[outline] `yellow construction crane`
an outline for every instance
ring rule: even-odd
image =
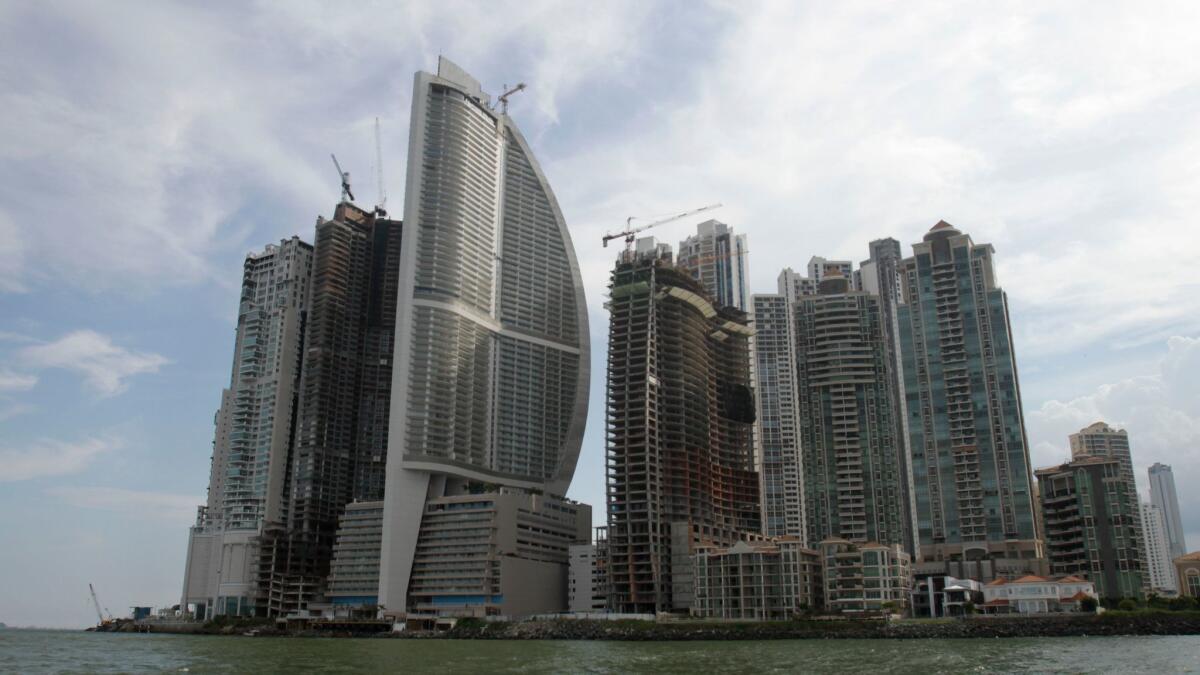
[[[630,216],[627,220],[625,229],[615,233],[610,233],[603,236],[603,245],[605,248],[610,240],[624,238],[626,245],[626,251],[632,250],[632,246],[635,239],[635,235],[648,229],[693,215],[721,207],[723,205],[718,203],[692,210],[636,227],[632,227],[632,221],[637,218]]]

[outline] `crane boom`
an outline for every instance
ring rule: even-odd
[[[345,202],[352,202],[354,198],[350,185],[350,174],[342,170],[342,168],[335,155],[331,153],[331,157],[339,174],[341,181],[342,195],[341,200]]]
[[[100,624],[104,624],[105,619],[99,602],[93,584],[89,583],[89,589],[91,596],[98,618]]]
[[[688,211],[649,223],[632,228],[632,221],[636,218],[631,216],[627,220],[625,230],[604,235],[603,240],[603,246],[607,247],[609,240],[624,238],[626,243],[626,250],[630,250],[635,239],[635,235],[648,229],[693,215],[721,207],[720,202]]]

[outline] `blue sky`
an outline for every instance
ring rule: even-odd
[[[504,84],[529,83],[509,107],[541,161],[571,227],[587,286],[594,349],[593,373],[603,373],[606,317],[601,304],[614,249],[600,248],[600,236],[633,216],[669,213],[719,201],[727,206],[713,214],[748,235],[753,291],[769,293],[782,266],[802,267],[811,255],[862,260],[870,239],[894,235],[907,248],[941,218],[996,248],[1001,283],[1008,291],[1034,465],[1049,465],[1066,457],[1067,434],[1099,419],[1128,428],[1141,484],[1153,461],[1173,464],[1192,550],[1200,546],[1200,498],[1189,487],[1200,479],[1200,231],[1200,66],[1193,44],[1200,13],[1194,2],[1143,3],[1099,9],[1092,2],[1006,3],[1003,10],[946,3],[890,3],[514,2],[397,2],[355,8],[300,1],[233,4],[10,2],[0,5],[0,418],[0,618],[10,625],[83,626],[92,622],[87,582],[116,614],[135,604],[163,605],[178,601],[188,525],[203,498],[220,389],[228,381],[241,261],[246,252],[295,233],[309,240],[317,214],[329,215],[340,190],[328,153],[337,152],[364,203],[375,200],[372,123],[381,118],[386,187],[393,210],[401,209],[412,75],[447,54],[497,93]],[[595,379],[587,438],[571,494],[603,511],[602,380]],[[693,223],[661,227],[659,237],[675,244]]]

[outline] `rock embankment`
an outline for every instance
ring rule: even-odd
[[[784,622],[738,623],[687,621],[598,621],[584,620],[532,621],[512,623],[483,623],[467,622],[443,633],[397,635],[410,638],[487,639],[525,640],[532,639],[649,641],[803,639],[923,639],[1025,637],[1144,635],[1200,635],[1200,613],[1176,614],[1157,614],[1147,613],[1117,616],[1075,616],[1019,618],[984,618],[936,621],[833,621],[807,620]]]

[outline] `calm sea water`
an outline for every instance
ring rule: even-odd
[[[876,673],[983,673],[1027,671],[1058,673],[1200,673],[1200,637],[1054,638],[954,640],[863,640],[647,643],[550,641],[458,641],[420,640],[265,638],[118,634],[0,630],[0,673],[153,673],[394,672],[425,673],[688,673],[706,675],[717,673],[865,672]]]

